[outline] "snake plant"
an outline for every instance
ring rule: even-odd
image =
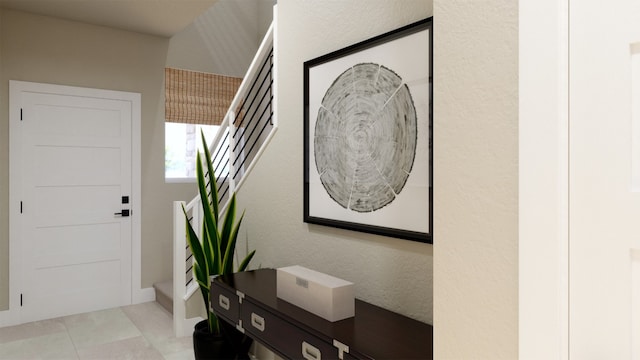
[[[217,317],[211,310],[210,293],[212,277],[233,273],[233,265],[236,242],[240,225],[244,216],[244,210],[236,223],[236,203],[235,192],[231,196],[229,204],[223,218],[220,218],[216,177],[215,177],[209,149],[204,134],[201,134],[204,151],[205,162],[208,174],[205,175],[201,154],[197,153],[196,170],[198,187],[203,211],[203,221],[201,237],[200,239],[189,220],[189,216],[183,206],[183,211],[186,219],[187,229],[186,239],[193,255],[194,261],[193,265],[194,277],[199,285],[207,312],[209,331],[214,334],[220,333],[220,327]],[[255,249],[245,257],[239,265],[237,271],[244,271],[255,254]],[[207,188],[207,176],[209,188]]]

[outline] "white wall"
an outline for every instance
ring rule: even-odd
[[[527,1],[519,1],[519,68],[519,194],[519,359],[568,359],[568,129],[568,0],[547,0]]]
[[[258,249],[253,265],[265,267],[277,267],[298,264],[354,282],[357,297],[427,323],[432,323],[432,276],[433,246],[426,244],[303,223],[303,63],[302,62],[430,16],[432,7],[429,1],[417,0],[409,1],[369,0],[312,2],[308,1],[280,0],[277,6],[279,55],[277,84],[278,88],[279,130],[259,163],[239,193],[239,208],[247,210],[239,242],[248,239],[250,247]]]
[[[467,1],[463,0],[434,0],[434,80],[435,148],[434,191],[435,195],[434,210],[434,355],[435,359],[518,359],[518,2],[506,0]]]

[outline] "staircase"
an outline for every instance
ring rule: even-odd
[[[225,211],[231,195],[239,190],[250,172],[277,130],[275,91],[275,77],[274,57],[276,53],[274,44],[275,14],[274,20],[266,34],[215,137],[210,146],[213,165],[217,180],[221,213]],[[192,267],[192,256],[186,241],[186,224],[182,208],[184,206],[195,229],[200,229],[202,222],[200,214],[200,197],[196,196],[189,203],[181,202],[174,202],[174,241],[173,279],[154,284],[157,302],[173,314],[174,334],[179,337],[192,334],[194,324],[203,319],[198,317],[187,319],[185,304],[198,289],[197,283],[193,280]]]

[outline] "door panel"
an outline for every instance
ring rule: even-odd
[[[114,222],[119,224],[126,219],[114,216],[115,212],[119,211],[122,193],[121,188],[117,186],[97,186],[57,185],[55,186],[35,186],[33,190],[33,203],[35,208],[31,210],[28,202],[24,207],[26,211],[30,209],[35,216],[31,219],[32,223],[38,227],[96,224]]]
[[[37,185],[59,186],[66,185],[74,185],[97,186],[105,184],[119,184],[121,177],[119,172],[113,172],[112,169],[120,167],[121,154],[119,149],[113,148],[85,148],[81,151],[73,147],[49,146],[40,146],[36,148],[34,167],[37,174]],[[91,172],[87,171],[86,164],[93,162],[104,165],[93,169]],[[61,167],[65,171],[60,171]]]
[[[132,229],[131,218],[115,215],[123,209],[130,209],[130,204],[122,204],[122,196],[131,196],[131,120],[132,106],[130,101],[62,94],[22,92],[23,115],[21,147],[22,153],[22,190],[23,206],[21,240],[22,247],[23,305],[21,311],[21,321],[31,321],[131,304],[131,243]]]
[[[48,139],[55,139],[56,135],[68,139],[74,139],[80,143],[85,143],[92,138],[98,138],[104,140],[111,140],[111,144],[118,144],[121,133],[120,123],[116,123],[121,115],[119,107],[125,104],[118,104],[118,100],[110,100],[116,102],[108,109],[102,103],[102,99],[83,97],[81,106],[76,106],[71,99],[67,98],[63,95],[41,94],[29,93],[33,107],[28,110],[33,112],[33,117],[30,121],[34,125],[33,134],[42,136]],[[59,104],[55,103],[56,99],[63,102]]]
[[[40,227],[35,231],[33,253],[34,262],[43,268],[61,266],[68,262],[75,263],[119,260],[121,248],[119,237],[122,227],[118,224],[111,224],[84,225],[49,227]],[[84,239],[79,241],[76,239]]]
[[[103,261],[84,264],[78,264],[39,269],[38,274],[31,282],[32,287],[26,296],[25,305],[28,309],[28,314],[23,315],[23,319],[45,319],[109,308],[122,305],[120,280],[119,275],[121,266],[119,261]]]

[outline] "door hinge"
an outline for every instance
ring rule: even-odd
[[[22,308],[23,304],[23,294],[20,294],[20,305]]]
[[[23,118],[23,110],[21,107],[20,112],[20,119],[22,122]]]
[[[20,201],[20,212],[22,215],[23,211],[23,203],[24,202]]]

